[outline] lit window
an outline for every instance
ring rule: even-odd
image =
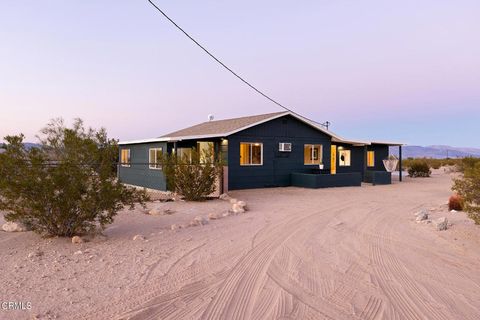
[[[321,145],[311,145],[308,144],[304,145],[304,164],[307,165],[314,165],[314,164],[318,165],[322,163],[323,163],[323,146]]]
[[[162,169],[161,163],[162,161],[162,148],[153,148],[149,149],[149,168],[152,169]]]
[[[240,165],[244,166],[251,165],[263,165],[263,144],[261,143],[240,143]]]
[[[177,156],[179,160],[184,161],[188,163],[191,163],[192,159],[192,149],[190,148],[178,148],[177,155]]]
[[[370,167],[374,167],[375,165],[375,152],[373,151],[368,151],[367,154],[367,166]]]
[[[351,151],[349,150],[339,150],[339,166],[350,166],[351,164]]]
[[[200,159],[200,163],[206,163],[207,161],[206,156],[210,157],[212,162],[213,162],[214,158],[214,146],[213,142],[197,142],[197,150],[199,153]]]
[[[131,160],[130,155],[130,149],[122,149],[121,152],[121,165],[126,167],[130,167]]]

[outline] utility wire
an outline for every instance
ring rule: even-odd
[[[181,27],[172,19],[161,9],[154,3],[150,0],[147,1],[179,30],[199,47],[213,59],[237,78],[256,92],[262,96],[285,110],[297,115],[308,120],[321,125],[327,128],[327,131],[330,123],[328,121],[325,123],[320,123],[313,120],[307,118],[297,113],[291,109],[285,106],[269,96],[253,85],[225,64],[202,45]]]

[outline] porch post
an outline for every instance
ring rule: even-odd
[[[402,147],[403,146],[399,145],[399,181],[402,181]]]
[[[367,150],[367,145],[365,145],[364,148],[364,158],[363,162],[364,161],[362,177],[362,181],[365,181],[365,177],[367,169],[367,154],[368,148]]]

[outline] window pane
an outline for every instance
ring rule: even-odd
[[[260,144],[257,143],[252,145],[252,160],[251,164],[262,164],[262,149],[261,144]]]
[[[155,166],[155,149],[150,149],[149,152],[149,167],[151,168]]]
[[[304,145],[304,164],[318,164],[322,163],[323,155],[323,146],[321,145]]]
[[[130,163],[130,150],[128,149],[122,149],[121,154],[121,164],[124,165],[129,165]]]
[[[312,155],[312,146],[310,145],[304,145],[304,164],[312,164],[311,153]]]
[[[367,154],[367,166],[372,167],[375,165],[374,155],[374,151],[368,151]]]
[[[162,157],[162,148],[160,148],[156,150],[156,155],[155,160],[156,164],[156,168],[161,169]]]
[[[240,164],[242,165],[246,165],[250,164],[250,144],[242,143],[240,145]]]
[[[342,166],[350,166],[351,162],[351,154],[350,150],[340,150],[339,153],[339,165]]]

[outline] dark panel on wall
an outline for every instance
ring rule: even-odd
[[[326,168],[330,168],[330,136],[325,134],[290,116],[285,116],[259,125],[234,134],[228,137],[229,190],[252,188],[260,188],[278,186],[289,186],[291,183],[290,173],[295,172],[310,172],[312,168],[318,168],[318,165],[304,165],[304,144],[319,144],[323,145],[323,162]],[[240,142],[263,143],[263,165],[259,166],[241,166],[239,157],[240,153]],[[291,152],[279,152],[279,143],[282,142],[292,143],[292,148]]]
[[[122,149],[130,149],[131,165],[130,167],[119,166],[119,178],[121,182],[138,186],[160,190],[166,190],[166,181],[163,172],[160,170],[150,169],[148,165],[149,159],[149,149],[162,147],[164,152],[167,150],[167,143],[147,143],[143,144],[137,144],[120,146],[120,156]]]

